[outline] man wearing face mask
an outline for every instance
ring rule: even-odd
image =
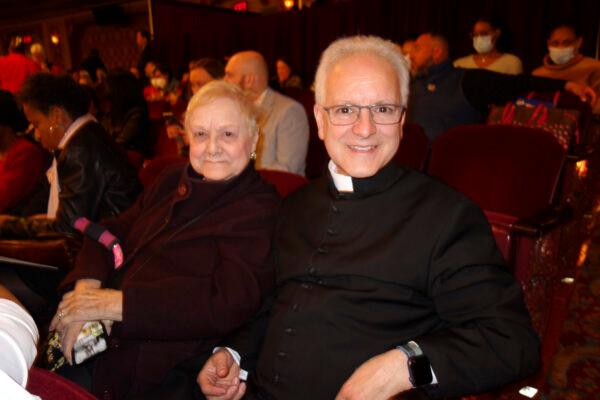
[[[469,69],[455,68],[449,60],[448,53],[448,44],[445,38],[438,34],[426,33],[419,36],[411,53],[411,72],[414,78],[411,82],[410,97],[407,113],[407,121],[416,123],[422,126],[431,142],[449,129],[458,125],[482,123],[490,105],[503,103],[531,91],[556,91],[563,90],[572,92],[585,101],[595,104],[596,94],[593,89],[585,85],[571,81],[534,77],[522,74],[514,76],[478,69]]]
[[[454,66],[459,68],[474,69],[485,69],[500,73],[515,75],[522,73],[522,64],[520,59],[516,56],[512,54],[502,52],[498,50],[497,44],[501,34],[500,24],[491,19],[481,18],[475,22],[471,35],[476,53],[458,59],[454,61]]]
[[[574,26],[564,24],[558,26],[553,29],[547,41],[548,53],[544,58],[543,65],[533,71],[531,75],[560,79],[571,80],[592,87],[597,95],[600,95],[600,61],[587,57],[580,53],[580,49],[583,41],[582,37],[578,34]],[[598,101],[592,110],[596,114],[600,114],[600,104]]]

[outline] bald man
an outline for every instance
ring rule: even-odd
[[[260,136],[257,151],[256,168],[261,169],[269,169],[285,171],[297,174],[304,175],[309,136],[308,119],[305,111],[302,105],[294,100],[275,91],[268,87],[268,67],[262,55],[255,51],[245,51],[233,54],[225,68],[225,80],[238,85],[247,92],[264,113],[260,121]]]
[[[594,104],[596,96],[592,89],[584,85],[563,80],[538,78],[525,75],[507,75],[479,69],[462,69],[453,67],[449,59],[448,43],[443,36],[431,33],[425,33],[418,37],[410,54],[411,62],[411,71],[414,77],[411,83],[407,121],[417,123],[423,127],[431,142],[449,129],[457,125],[482,123],[490,104],[502,104],[530,91],[555,91],[564,90],[569,91]]]

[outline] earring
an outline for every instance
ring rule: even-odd
[[[51,125],[49,128],[49,133],[52,134],[53,134],[55,129],[54,125]]]
[[[256,160],[257,156],[255,151],[252,151],[250,154],[250,159],[252,160]]]

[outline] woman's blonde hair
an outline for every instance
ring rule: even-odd
[[[190,121],[193,111],[197,108],[211,103],[218,99],[229,99],[238,105],[240,113],[245,118],[251,135],[258,135],[258,119],[260,114],[259,110],[252,101],[238,86],[222,80],[216,80],[208,83],[201,88],[190,100],[187,107],[184,124],[186,132],[190,133]]]

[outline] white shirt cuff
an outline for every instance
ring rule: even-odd
[[[241,357],[238,352],[228,347],[215,347],[213,350],[213,354],[218,351],[218,350],[223,349],[227,350],[231,355],[238,366],[242,365],[241,364]],[[245,381],[246,381],[248,376],[248,372],[240,367],[239,378],[240,380]]]

